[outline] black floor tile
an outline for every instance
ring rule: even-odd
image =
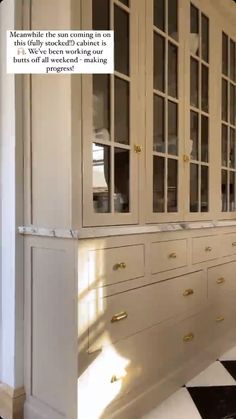
[[[236,386],[216,386],[212,387],[193,387],[187,388],[199,412],[203,419],[221,419],[236,418]]]
[[[235,380],[236,380],[236,361],[221,361],[222,364]]]

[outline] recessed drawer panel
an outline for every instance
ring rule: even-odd
[[[222,256],[224,256],[236,254],[236,233],[232,233],[234,234],[226,234],[223,236],[222,237]]]
[[[202,307],[202,304],[206,302],[207,296],[206,280],[202,271],[197,272],[154,284],[106,298],[99,298],[89,302],[89,345],[90,353],[112,343],[118,341],[142,330],[185,311],[194,312]]]
[[[220,256],[220,240],[218,236],[205,236],[207,237],[203,237],[193,238],[193,263],[198,263],[206,261],[217,258]]]
[[[187,240],[175,240],[173,241],[168,241],[152,243],[151,246],[151,272],[154,274],[160,272],[177,268],[182,267],[187,265]]]
[[[208,269],[208,296],[211,301],[216,302],[226,307],[231,307],[232,309],[236,308],[235,302],[236,300],[236,262],[229,262],[231,263],[224,264],[214,267]]]
[[[90,286],[97,287],[116,283],[144,276],[144,245],[135,245],[133,246],[127,246],[115,248],[94,250],[90,250],[88,255],[89,277],[89,282]]]

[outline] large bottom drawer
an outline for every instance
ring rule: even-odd
[[[202,271],[198,271],[168,280],[134,290],[129,291],[105,298],[98,296],[89,302],[89,349],[90,353],[99,349],[128,337],[147,328],[185,312],[191,314],[198,312],[207,301],[207,284],[205,276]]]
[[[227,347],[228,337],[236,342],[233,317],[229,313],[223,312],[217,307],[211,307],[200,314],[181,321],[167,321],[121,341],[116,344],[105,347],[91,364],[79,380],[80,408],[80,419],[94,419],[100,417],[101,412],[116,401],[135,389],[138,393],[140,388],[149,387],[171,376],[189,362],[197,363],[199,356],[209,358],[209,354],[212,350],[212,359]],[[90,394],[93,394],[93,403],[89,402]]]

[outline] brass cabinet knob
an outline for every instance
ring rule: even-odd
[[[216,280],[217,284],[223,284],[225,282],[225,278],[223,277],[221,277]]]
[[[209,251],[208,252],[212,251],[212,247],[208,246],[206,248],[205,246],[205,251]]]
[[[191,342],[194,338],[194,334],[192,333],[190,333],[188,334],[183,337],[183,341],[186,342]]]
[[[142,147],[139,145],[135,144],[134,147],[135,154],[136,153],[141,153],[142,151]]]
[[[232,242],[232,246],[235,247],[236,246],[236,242]]]
[[[122,262],[118,263],[116,263],[113,267],[114,270],[123,269],[127,268],[126,267],[126,263]]]
[[[183,293],[183,295],[184,297],[189,296],[194,294],[194,290],[192,289],[186,289]]]
[[[111,322],[112,323],[118,322],[127,318],[128,316],[127,312],[123,311],[121,312],[116,314],[112,317]]]
[[[175,259],[177,256],[178,255],[174,252],[169,254],[169,258],[171,258]]]
[[[190,160],[189,156],[185,154],[183,156],[183,161],[185,162],[189,162]]]
[[[216,322],[218,322],[218,323],[223,321],[226,319],[222,316],[220,316],[216,318]]]

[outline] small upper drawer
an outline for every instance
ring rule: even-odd
[[[202,271],[184,275],[176,278],[122,293],[110,297],[102,298],[98,297],[89,302],[89,347],[90,351],[95,351],[103,347],[111,344],[158,323],[173,317],[183,312],[197,311],[207,300],[207,286],[206,279]]]
[[[127,246],[107,249],[91,250],[88,253],[89,286],[98,287],[105,285],[113,284],[123,281],[144,276],[144,245],[134,245],[132,246]]]
[[[192,257],[193,259],[193,264],[206,261],[217,258],[220,256],[220,240],[218,236],[205,236],[207,237],[203,237],[193,238],[193,247],[192,245],[193,253]]]
[[[233,234],[226,234],[222,236],[222,256],[224,256],[236,254],[236,233],[231,233]]]
[[[229,262],[231,263],[224,264],[214,267],[208,269],[208,295],[210,300],[215,300],[225,302],[226,306],[230,304],[232,299],[233,305],[235,307],[236,289],[236,280],[235,276],[236,268],[236,262]]]
[[[187,241],[184,239],[180,240],[157,242],[151,244],[151,273],[153,274],[164,271],[182,267],[187,265]]]

